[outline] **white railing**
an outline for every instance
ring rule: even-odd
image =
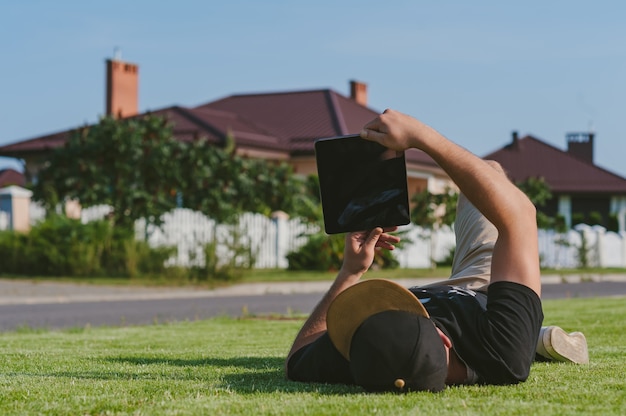
[[[586,250],[586,265],[594,267],[626,267],[626,233],[607,232],[603,227],[580,225],[566,233],[543,230],[539,230],[539,248],[542,267],[573,268],[580,266],[584,238]],[[211,241],[215,232],[219,241],[224,242],[233,235],[228,226],[217,225],[203,214],[186,209],[177,209],[164,215],[164,224],[160,229],[153,226],[146,227],[143,221],[136,222],[137,237],[148,241],[153,246],[177,246],[178,255],[170,260],[170,264],[189,265],[203,261],[202,245]],[[315,228],[296,219],[287,219],[283,217],[270,218],[257,214],[244,214],[236,226],[243,240],[249,243],[256,258],[255,268],[287,268],[286,254],[300,247],[306,242],[305,234],[315,232]],[[394,252],[402,268],[425,268],[430,266],[430,259],[441,260],[447,256],[454,247],[455,243],[453,230],[447,227],[435,233],[431,239],[424,236],[424,230],[417,226],[409,225],[400,228],[407,243]],[[101,218],[108,214],[110,208],[101,206],[81,210],[81,221],[86,222]],[[31,224],[43,218],[43,209],[31,206]],[[6,213],[0,212],[0,229],[6,229]],[[218,248],[226,255],[226,243]]]

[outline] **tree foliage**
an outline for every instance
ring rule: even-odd
[[[429,241],[430,245],[430,259],[432,268],[436,268],[436,261],[434,257],[433,258],[436,245],[436,231],[440,229],[444,226],[450,226],[454,223],[456,215],[456,206],[459,194],[451,189],[447,189],[442,193],[437,194],[431,193],[426,189],[420,192],[415,193],[411,199],[413,205],[411,211],[411,221],[416,225],[420,226],[424,231],[421,237]]]
[[[411,211],[411,219],[414,224],[428,230],[436,230],[446,225],[450,226],[454,223],[456,214],[456,206],[459,194],[447,188],[443,193],[437,194],[433,194],[426,189],[413,195],[411,201],[413,205]]]
[[[276,210],[296,213],[305,184],[293,174],[292,168],[288,164],[241,157],[236,154],[234,138],[228,137],[222,147],[201,138],[189,143],[175,140],[171,127],[164,118],[149,115],[143,117],[124,119],[103,118],[97,125],[77,129],[63,147],[56,150],[40,174],[34,190],[35,199],[42,201],[50,208],[67,199],[77,199],[83,208],[102,204],[112,206],[111,216],[114,225],[130,230],[137,219],[144,218],[149,223],[161,225],[163,214],[179,206],[200,211],[218,223],[233,222],[242,212],[253,212],[267,215]]]
[[[187,145],[181,157],[180,188],[182,192],[182,206],[199,211],[220,223],[232,223],[242,212],[254,212],[268,216],[273,212],[279,210],[292,214],[297,211],[298,199],[303,193],[305,186],[304,181],[295,175],[291,166],[283,162],[279,163],[260,159],[243,158],[236,154],[233,138],[229,137],[224,148],[210,144],[205,140],[199,140]]]
[[[525,180],[516,183],[517,187],[525,193],[534,205],[539,207],[544,206],[546,202],[552,198],[552,193],[549,186],[543,177],[530,177]]]
[[[74,132],[64,146],[56,149],[48,162],[40,172],[34,191],[34,197],[53,209],[57,203],[70,199],[78,200],[83,208],[99,205],[108,205],[112,207],[111,217],[114,225],[121,228],[131,229],[136,219],[145,218],[150,222],[160,224],[162,214],[176,207],[175,194],[178,144],[173,137],[171,128],[164,119],[152,116],[119,120],[108,117],[102,119],[98,124],[81,128]]]

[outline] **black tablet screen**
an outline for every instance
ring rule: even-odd
[[[316,159],[319,178],[325,230],[329,235],[344,232],[367,230],[377,227],[404,225],[410,222],[407,186],[407,179],[404,152],[397,152],[355,135],[321,139],[315,142]]]

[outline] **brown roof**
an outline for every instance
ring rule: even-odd
[[[17,142],[0,147],[0,156],[13,157],[21,158],[19,157],[25,153],[47,151],[62,146],[69,137],[72,130],[66,130],[68,131],[59,132]]]
[[[238,146],[286,153],[293,155],[312,155],[314,151],[313,143],[315,139],[320,138],[358,133],[364,124],[374,118],[378,113],[356,102],[329,89],[320,90],[234,95],[227,97],[192,108],[176,106],[148,112],[152,114],[164,116],[173,123],[175,136],[180,140],[189,141],[204,137],[215,143],[223,142],[227,134],[232,133]],[[0,155],[21,158],[28,154],[39,153],[62,145],[73,130],[69,130],[0,147]],[[435,162],[423,152],[411,151],[407,153],[407,162],[436,166]]]
[[[513,181],[522,181],[532,177],[543,177],[554,193],[601,193],[626,194],[626,179],[588,162],[579,159],[568,153],[531,136],[526,136],[484,157],[499,162],[507,172]]]
[[[25,184],[25,178],[23,174],[13,169],[5,169],[0,171],[0,188],[12,185],[15,185],[23,187]]]
[[[310,139],[343,135],[357,133],[365,123],[375,117],[377,113],[331,90],[314,90],[280,93],[235,95],[199,106],[198,109],[207,108],[235,113],[249,120],[255,124],[270,131],[279,139],[285,141],[293,139]]]

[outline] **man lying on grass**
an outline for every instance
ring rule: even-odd
[[[356,384],[370,391],[442,391],[446,385],[479,383],[492,384],[512,384],[527,380],[532,361],[539,355],[545,359],[586,363],[588,359],[586,340],[580,332],[568,334],[558,327],[542,327],[543,314],[540,296],[541,287],[535,207],[523,193],[509,181],[499,165],[482,160],[415,119],[395,111],[388,110],[364,127],[361,137],[398,151],[415,148],[425,151],[446,171],[461,191],[455,225],[457,245],[450,279],[431,285],[406,289],[388,280],[378,279],[359,281],[372,263],[376,248],[393,249],[399,238],[391,234],[394,228],[347,233],[343,265],[332,285],[299,332],[287,357],[286,370],[288,379],[299,381]]]

